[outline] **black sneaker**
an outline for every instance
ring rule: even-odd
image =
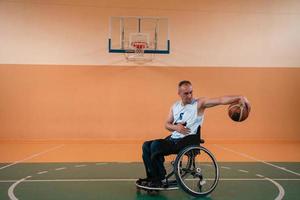
[[[151,180],[151,179],[147,177],[148,178],[139,178],[136,182],[137,184],[143,186],[147,186],[148,184]]]
[[[176,180],[169,180],[165,179],[163,180],[162,181],[162,187],[166,188],[169,187],[173,187],[178,185]]]
[[[155,180],[148,182],[148,185],[147,186],[151,188],[161,188],[163,185],[161,181],[159,180]]]

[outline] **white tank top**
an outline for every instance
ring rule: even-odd
[[[198,110],[197,105],[198,103],[196,99],[195,99],[189,104],[184,105],[183,106],[182,101],[178,101],[173,104],[172,108],[174,121],[173,120],[173,124],[180,123],[185,123],[186,121],[186,127],[190,129],[191,130],[190,135],[192,134],[196,134],[199,126],[202,126],[204,115],[203,114],[199,116],[198,115]],[[173,132],[172,133],[171,138],[176,139],[182,138],[186,136],[176,131],[175,131]]]

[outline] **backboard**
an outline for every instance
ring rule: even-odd
[[[160,17],[153,17],[131,16],[117,16],[110,18],[109,36],[108,43],[109,49],[109,53],[123,53],[127,55],[130,54],[135,57],[142,57],[146,54],[170,54],[170,45],[169,34],[168,19]]]

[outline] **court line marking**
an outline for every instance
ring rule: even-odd
[[[249,172],[245,170],[240,169],[237,171],[245,173],[249,173]]]
[[[214,146],[218,147],[224,150],[226,150],[239,155],[245,157],[249,159],[256,160],[254,161],[260,162],[265,164],[279,169],[290,173],[295,174],[295,175],[300,176],[300,174],[296,172],[289,170],[283,167],[278,166],[274,164],[269,163],[265,161],[258,159],[244,153],[238,152],[233,150],[226,147],[224,147],[220,145],[214,144]]]
[[[47,171],[42,171],[40,172],[36,173],[38,174],[44,174],[49,172]]]
[[[258,174],[256,174],[256,176],[261,177],[261,178],[265,176]]]
[[[86,164],[82,164],[80,165],[75,165],[76,168],[88,166]]]
[[[59,145],[43,151],[38,153],[36,153],[21,160],[16,161],[10,164],[4,166],[0,168],[0,170],[4,169],[17,164],[27,160],[29,160],[35,157],[37,157],[41,155],[55,150],[64,146],[64,144],[60,145]]]
[[[221,168],[230,170],[232,168],[229,167],[221,166]]]
[[[17,181],[9,187],[8,191],[8,195],[11,200],[18,200],[14,194],[14,190],[17,185],[22,182],[29,178],[31,178],[31,176],[28,176],[24,178]]]
[[[276,200],[280,200],[283,199],[283,198],[285,194],[285,192],[283,188],[280,184],[275,181],[273,180],[275,179],[265,178],[267,180],[271,182],[278,188],[279,192],[278,196],[274,199]]]
[[[56,168],[55,171],[58,171],[66,169],[66,167],[59,167],[61,168]]]
[[[35,179],[27,180],[25,179],[30,178],[30,176],[27,177],[23,179],[22,180],[21,178],[22,182],[108,182],[121,181],[125,182],[130,181],[136,181],[137,179],[138,178],[134,179]],[[275,181],[300,181],[300,179],[298,178],[294,179],[284,178],[276,178],[272,179],[268,178],[221,178],[220,181],[266,181],[268,180],[269,182],[269,179]],[[0,180],[0,183],[17,182],[21,180],[19,180]],[[195,180],[193,179],[186,179],[189,180]],[[213,179],[206,179],[209,180],[215,180]]]
[[[108,163],[97,163],[94,165],[106,165]]]

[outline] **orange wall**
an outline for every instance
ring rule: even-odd
[[[254,68],[216,67],[212,68],[206,67],[193,68],[189,67],[157,67],[91,66],[23,65],[9,65],[1,64],[0,69],[0,139],[139,139],[162,137],[168,134],[164,129],[164,122],[171,104],[178,98],[176,89],[179,80],[188,79],[193,81],[195,96],[201,96],[214,97],[229,94],[242,94],[248,97],[253,107],[249,118],[244,123],[236,123],[230,120],[227,114],[226,106],[207,109],[203,130],[203,134],[206,139],[222,140],[257,139],[277,139],[300,140],[299,112],[300,92],[300,68]]]

